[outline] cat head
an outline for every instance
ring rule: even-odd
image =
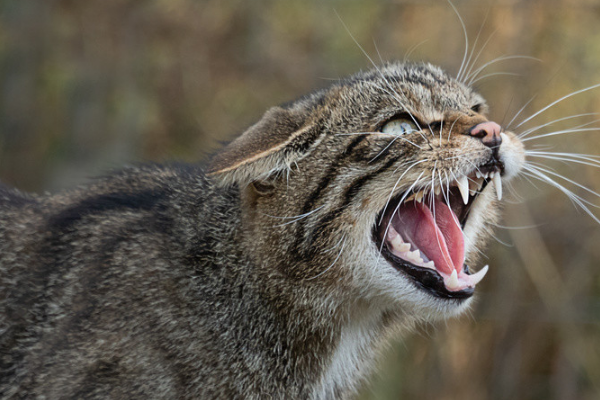
[[[355,75],[289,104],[269,110],[262,119],[224,149],[211,161],[209,174],[218,185],[238,185],[242,194],[243,248],[255,258],[257,265],[273,269],[273,273],[292,281],[296,285],[321,287],[329,296],[358,299],[392,309],[398,308],[417,317],[432,318],[458,313],[468,305],[477,284],[486,271],[472,272],[491,228],[497,220],[503,185],[518,173],[524,161],[523,146],[516,136],[486,118],[488,108],[484,99],[470,88],[431,64],[390,64]]]

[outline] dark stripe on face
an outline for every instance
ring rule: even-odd
[[[356,196],[360,192],[364,185],[378,175],[388,170],[398,162],[402,158],[402,154],[389,160],[380,168],[355,180],[346,190],[342,197],[343,199],[341,204],[333,211],[327,214],[322,218],[319,221],[311,231],[308,236],[307,242],[311,242],[317,238],[315,237],[325,235],[330,223],[341,215],[344,210],[348,207]],[[306,254],[311,252],[304,252],[305,257],[310,258],[314,256],[314,254]]]
[[[327,172],[321,180],[314,191],[312,193],[303,206],[301,214],[305,214],[311,211],[319,198],[335,177],[342,161],[347,158],[356,147],[365,139],[367,135],[359,135],[357,138],[353,139],[346,149],[334,160]]]
[[[352,151],[366,138],[366,135],[360,135],[353,139],[343,152],[341,152],[333,162],[315,189],[307,199],[302,209],[301,214],[306,214],[313,210],[316,203],[337,175],[337,171],[343,163],[346,158],[352,155]],[[297,254],[306,254],[302,249],[301,251],[304,234],[306,231],[306,225],[308,218],[305,218],[297,222],[297,229],[296,240],[293,247],[294,247]]]

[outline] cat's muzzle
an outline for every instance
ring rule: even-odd
[[[415,285],[437,297],[451,299],[467,299],[473,295],[475,287],[487,272],[487,266],[472,275],[465,263],[465,242],[463,230],[471,212],[485,187],[492,183],[500,200],[502,196],[501,175],[503,171],[503,164],[492,161],[478,167],[475,172],[460,177],[445,187],[438,186],[404,192],[392,200],[379,216],[374,231],[375,242],[378,249],[388,262],[411,279]]]

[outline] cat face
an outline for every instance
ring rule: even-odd
[[[359,300],[426,318],[448,316],[461,311],[469,304],[476,286],[488,269],[475,273],[468,266],[474,266],[498,214],[503,184],[519,173],[524,161],[523,147],[515,135],[486,119],[487,105],[482,97],[438,68],[427,64],[391,64],[379,69],[358,74],[290,104],[272,109],[257,123],[215,157],[211,166],[211,174],[219,184],[239,186],[243,194],[243,247],[254,258],[257,265],[267,268],[296,284],[320,287],[329,297]]]

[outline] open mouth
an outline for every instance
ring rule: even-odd
[[[408,275],[417,286],[440,298],[466,299],[473,295],[475,286],[482,280],[487,271],[487,266],[472,275],[465,263],[465,239],[463,230],[472,209],[480,194],[491,181],[494,186],[498,199],[502,198],[501,171],[496,165],[458,178],[446,188],[438,187],[406,192],[393,199],[379,217],[380,222],[374,229],[375,241],[382,254],[394,267]]]

